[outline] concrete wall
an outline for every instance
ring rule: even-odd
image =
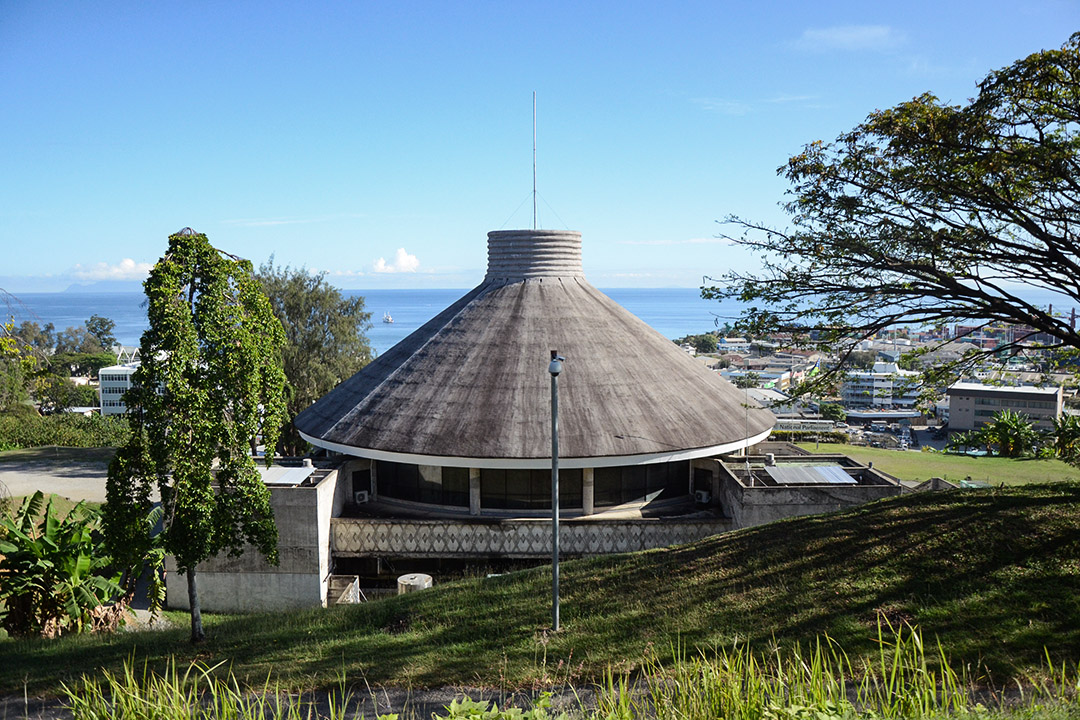
[[[313,487],[271,487],[271,502],[279,535],[278,547],[279,566],[270,566],[255,548],[249,548],[238,558],[218,556],[197,566],[197,580],[202,610],[228,612],[260,611],[325,605],[330,571],[330,518],[339,513],[344,502],[345,483],[338,483],[339,473],[334,470]],[[187,578],[178,572],[173,557],[166,559],[167,607],[188,609]]]
[[[730,476],[723,479],[722,505],[737,528],[751,527],[790,517],[830,512],[901,494],[902,488],[898,485],[889,485],[746,487]]]

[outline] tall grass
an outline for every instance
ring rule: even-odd
[[[217,675],[220,665],[210,666],[194,663],[181,673],[172,662],[162,674],[151,672],[144,666],[141,673],[136,672],[133,663],[125,663],[123,671],[117,675],[104,670],[101,678],[85,678],[73,687],[64,686],[65,704],[75,720],[187,720],[198,717],[226,720],[313,720],[317,718],[341,720],[349,716],[348,709],[353,700],[352,694],[344,690],[319,697],[285,692],[268,678],[261,686],[243,688],[231,672]],[[397,720],[397,715],[378,715],[379,720]]]
[[[807,646],[756,654],[745,644],[687,657],[677,647],[669,664],[647,657],[640,678],[609,672],[596,693],[595,707],[580,705],[574,715],[585,720],[821,720],[843,719],[924,720],[951,718],[1066,718],[1080,715],[1080,668],[1050,661],[1040,677],[1018,682],[1006,702],[1001,694],[977,693],[975,680],[951,667],[939,643],[929,650],[917,628],[888,628],[878,630],[879,653],[873,660],[854,664],[839,646],[826,636]],[[161,675],[144,669],[139,673],[129,661],[119,675],[104,671],[100,678],[86,678],[72,687],[64,685],[65,702],[76,720],[177,720],[198,717],[243,720],[334,720],[362,717],[343,676],[338,690],[319,696],[289,694],[268,679],[259,687],[242,687],[231,672],[219,673],[220,666],[191,665],[182,673],[171,663]],[[528,710],[457,698],[435,720],[568,720],[565,712],[552,717],[551,693],[544,693]],[[979,702],[979,696],[991,698],[989,709]],[[397,720],[398,715],[381,715],[378,720]]]
[[[917,628],[880,629],[878,634],[879,652],[874,661],[853,665],[847,654],[826,636],[806,648],[797,645],[785,652],[778,647],[770,655],[752,653],[747,644],[686,658],[676,649],[674,662],[667,666],[655,658],[645,663],[644,692],[634,692],[629,675],[607,676],[598,702],[597,715],[605,720],[634,720],[647,717],[662,720],[767,720],[849,718],[876,718],[923,720],[984,715],[988,710],[979,703],[973,679],[951,667],[939,643],[929,653]],[[1047,717],[1080,713],[1077,697],[1080,686],[1080,668],[1050,664],[1042,677],[1017,684],[1029,692],[1020,704],[1027,717],[1041,717],[1046,702],[1054,708]],[[1011,709],[999,701],[994,713],[1010,714]]]

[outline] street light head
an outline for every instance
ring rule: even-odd
[[[557,377],[562,371],[562,362],[566,359],[558,354],[557,351],[551,351],[551,361],[548,370],[553,377]]]

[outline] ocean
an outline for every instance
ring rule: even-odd
[[[0,316],[14,318],[16,324],[29,320],[42,325],[50,322],[59,330],[81,325],[95,313],[116,322],[115,336],[123,345],[137,345],[147,323],[143,294],[135,292],[63,292],[58,293],[20,293],[5,310],[0,307]],[[615,288],[602,291],[663,335],[672,339],[705,332],[734,319],[740,309],[737,303],[702,300],[698,288]],[[372,347],[380,355],[464,294],[467,289],[382,289],[378,290],[345,290],[342,294],[364,296],[367,310],[371,313],[371,328],[366,332]],[[395,321],[391,324],[382,322],[383,313],[389,313]]]

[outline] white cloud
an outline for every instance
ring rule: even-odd
[[[718,114],[738,116],[747,114],[753,109],[749,104],[739,101],[729,100],[718,98],[695,98],[691,101],[704,109]]]
[[[334,270],[332,271],[324,271],[331,277],[360,277],[366,275],[363,271],[357,270]]]
[[[807,28],[793,45],[799,49],[816,51],[837,50],[854,51],[863,50],[884,51],[894,49],[904,44],[906,39],[903,34],[886,25],[847,25],[824,28]]]
[[[124,258],[120,263],[112,265],[103,261],[88,267],[78,264],[70,271],[70,275],[81,280],[144,280],[153,266],[151,263],[138,263],[129,258]]]
[[[399,248],[396,252],[392,263],[387,263],[383,257],[378,258],[374,264],[374,271],[378,273],[389,273],[416,272],[420,264],[418,258],[414,255],[409,254],[404,248]]]
[[[676,240],[669,239],[653,240],[641,240],[617,241],[617,244],[640,246],[661,246],[684,245],[711,244],[731,244],[732,241],[726,238],[712,237],[706,238],[695,238]]]

